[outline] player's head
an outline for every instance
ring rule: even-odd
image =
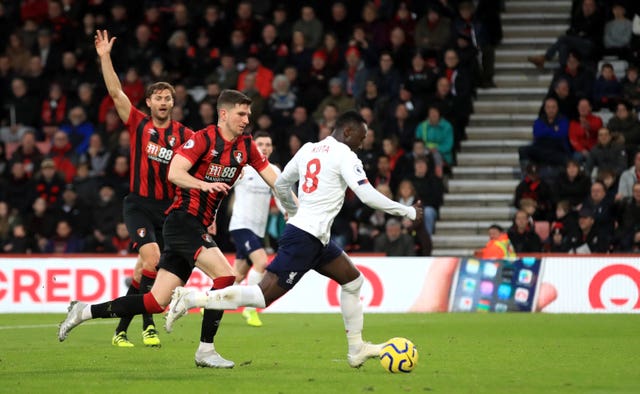
[[[252,136],[258,148],[263,155],[268,158],[271,154],[273,152],[273,148],[271,135],[267,132],[263,131],[258,131]]]
[[[175,100],[175,89],[171,84],[164,82],[157,82],[147,87],[145,94],[146,104],[150,110],[152,119],[155,119],[162,122],[170,119]]]
[[[218,125],[224,132],[229,132],[236,136],[241,135],[249,123],[249,117],[251,114],[251,107],[252,100],[244,94],[236,90],[226,89],[220,93],[217,101]]]
[[[358,112],[351,110],[353,111],[348,111],[340,115],[336,121],[333,137],[349,146],[354,151],[360,147],[367,133],[367,126],[363,117]]]

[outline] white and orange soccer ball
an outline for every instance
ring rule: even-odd
[[[380,363],[384,369],[392,373],[409,373],[414,369],[418,361],[418,351],[414,344],[408,339],[400,337],[394,337],[387,341],[380,353]]]

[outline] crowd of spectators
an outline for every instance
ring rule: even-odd
[[[640,252],[640,134],[638,115],[640,108],[640,82],[637,75],[640,62],[640,3],[636,1],[606,0],[574,0],[570,28],[550,46],[544,55],[529,57],[530,61],[541,68],[557,56],[558,65],[538,118],[533,125],[533,142],[519,149],[521,166],[524,177],[516,189],[514,203],[518,211],[509,235],[517,252],[539,252],[544,251],[581,253]]]
[[[270,132],[276,148],[271,161],[283,167],[302,144],[324,138],[331,133],[337,114],[356,107],[366,120],[371,131],[360,154],[371,183],[391,197],[410,205],[418,198],[425,203],[425,226],[414,227],[400,220],[401,233],[413,237],[412,254],[430,254],[430,239],[444,194],[444,178],[453,164],[471,113],[476,87],[493,87],[494,49],[501,39],[500,2],[492,0],[319,1],[283,2],[276,0],[206,1],[8,0],[0,3],[0,245],[2,252],[126,252],[127,236],[120,214],[122,198],[128,191],[129,164],[129,136],[119,119],[102,82],[94,46],[95,30],[104,29],[117,38],[111,55],[125,92],[133,104],[144,110],[144,86],[155,81],[170,81],[176,90],[173,118],[196,130],[216,121],[216,98],[222,89],[238,89],[252,98],[252,129]],[[398,223],[363,206],[352,194],[347,194],[344,209],[336,220],[332,232],[347,250],[373,251],[402,239],[402,245],[385,248],[394,253],[406,254],[405,237],[396,237]],[[229,207],[223,205],[218,214],[218,243],[225,252],[234,249],[225,231]],[[278,236],[277,217],[269,227],[271,235]]]

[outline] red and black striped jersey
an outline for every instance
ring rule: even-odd
[[[175,193],[175,186],[167,180],[168,167],[176,149],[193,135],[193,131],[177,121],[171,121],[167,128],[160,128],[154,127],[151,117],[143,113],[132,105],[127,125],[130,136],[130,192],[149,198],[157,200],[173,200]]]
[[[266,168],[269,164],[267,158],[261,153],[250,135],[244,134],[229,142],[222,137],[216,125],[211,125],[193,134],[194,135],[175,153],[188,159],[192,164],[189,173],[197,179],[209,182],[221,182],[232,186],[240,175],[243,166],[250,165],[259,172]],[[200,219],[204,226],[208,226],[214,221],[217,210],[225,194],[215,192],[209,193],[196,189],[188,189],[177,187],[176,192],[177,198],[167,212],[176,209],[181,209]]]

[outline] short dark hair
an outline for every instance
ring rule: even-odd
[[[262,130],[258,130],[260,131],[256,131],[253,135],[253,139],[255,140],[259,138],[268,138],[273,139],[270,133],[267,132]]]
[[[155,92],[158,92],[164,90],[169,90],[174,101],[175,101],[175,96],[176,94],[175,89],[170,83],[164,82],[157,82],[148,86],[145,93],[145,99],[147,99],[151,97]]]
[[[242,105],[244,104],[251,105],[252,101],[248,96],[239,91],[230,89],[224,89],[220,94],[217,101],[217,109],[218,111],[224,107],[228,107],[238,105]]]
[[[492,224],[489,228],[489,230],[493,229],[497,230],[502,233],[503,231],[504,233],[504,231],[503,227],[497,224]]]
[[[359,113],[354,110],[349,110],[340,115],[337,119],[335,125],[335,130],[341,133],[343,132],[345,128],[350,127],[359,126],[366,123],[364,119]]]

